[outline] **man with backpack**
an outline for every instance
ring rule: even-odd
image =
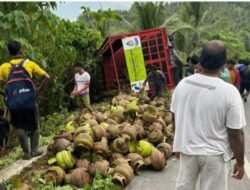
[[[22,159],[26,160],[40,155],[44,152],[38,150],[39,139],[40,133],[38,123],[38,117],[36,103],[36,97],[41,94],[46,87],[50,78],[50,76],[34,62],[24,58],[21,45],[18,41],[11,41],[8,45],[8,50],[10,54],[13,58],[10,62],[2,64],[0,67],[0,80],[5,81],[5,101],[7,106],[10,113],[11,123],[16,130],[16,132],[19,142],[24,154]],[[32,80],[33,76],[38,76],[43,77],[43,79],[39,87],[40,88],[36,88]],[[30,146],[28,140],[28,139],[30,136]]]

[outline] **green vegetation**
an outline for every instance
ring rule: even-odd
[[[112,176],[110,175],[103,177],[101,176],[99,172],[97,172],[95,176],[91,185],[92,186],[88,185],[83,189],[86,190],[108,190],[113,189],[115,190],[116,188],[115,184],[112,181]]]
[[[168,34],[174,34],[175,38],[175,45],[176,49],[185,61],[186,56],[194,53],[198,53],[203,43],[208,40],[217,38],[225,41],[229,49],[229,57],[237,59],[242,58],[250,58],[250,28],[249,24],[250,18],[249,11],[250,5],[247,3],[207,2],[166,3],[162,2],[135,2],[128,11],[116,11],[122,19],[113,21],[108,30],[113,34],[117,34],[123,32],[128,32],[159,27],[166,27]],[[87,22],[84,18],[85,12],[83,12],[81,16],[79,16],[78,21]]]
[[[17,148],[12,149],[9,154],[3,157],[1,157],[0,162],[0,170],[4,168],[22,157],[22,151],[20,147],[15,147]]]
[[[60,111],[64,108],[69,106],[69,96],[65,93],[68,90],[66,85],[73,77],[72,66],[76,60],[83,61],[87,65],[95,65],[96,62],[94,58],[96,49],[100,46],[102,39],[100,32],[95,29],[90,29],[83,23],[66,21],[59,18],[52,13],[51,9],[55,8],[56,4],[54,3],[30,3],[2,2],[0,5],[0,62],[4,62],[10,59],[7,52],[6,45],[10,39],[14,39],[19,41],[22,43],[27,57],[39,63],[52,77],[48,89],[39,100],[41,115]]]

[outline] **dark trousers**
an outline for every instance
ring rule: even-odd
[[[250,83],[246,82],[241,82],[240,85],[240,93],[242,96],[245,90],[247,91],[250,91]]]
[[[9,132],[10,128],[9,122],[5,119],[0,119],[0,147],[5,147],[7,143],[8,139]]]
[[[159,96],[162,96],[165,90],[165,86],[160,86],[162,87],[154,87],[152,93],[150,97],[152,101],[155,97]]]
[[[37,107],[33,109],[18,111],[11,111],[10,113],[11,119],[11,123],[16,130],[17,138],[18,136],[19,143],[24,153],[24,157],[25,159],[29,159],[31,153],[36,154],[39,143],[39,135],[40,135],[38,119],[38,114]],[[30,137],[30,144],[29,146],[28,137]]]
[[[26,131],[26,132],[30,132],[35,131],[38,129],[38,116],[37,109],[36,108],[32,109],[19,111],[12,111],[10,112],[11,124],[12,124],[14,128],[18,129],[22,129]]]

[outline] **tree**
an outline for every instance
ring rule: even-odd
[[[149,2],[136,2],[132,5],[130,13],[131,12],[135,12],[136,13],[135,16],[136,16],[138,21],[138,25],[140,28],[141,29],[147,29],[159,27],[164,21],[165,20],[164,15],[164,3],[162,2],[155,2],[157,3]]]
[[[79,16],[78,20],[79,22],[83,22],[88,26],[96,29],[100,32],[103,37],[104,38],[110,35],[111,33],[112,22],[116,20],[121,20],[121,18],[117,12],[110,9],[106,10],[100,9],[96,11],[91,11],[90,8],[86,7],[82,7],[83,11],[82,15]]]
[[[129,27],[129,31],[136,31],[150,28],[165,27],[167,28],[167,34],[175,34],[175,43],[177,51],[184,55],[189,54],[198,53],[203,43],[206,42],[211,32],[215,33],[222,30],[239,34],[238,39],[244,42],[247,51],[250,45],[248,31],[249,33],[249,11],[247,11],[249,7],[246,3],[211,3],[199,2],[177,3],[167,3],[139,2],[141,3],[136,2],[132,6],[130,10],[127,14],[129,15],[124,20]]]
[[[69,102],[69,96],[65,92],[65,83],[73,77],[72,66],[77,59],[85,63],[85,65],[96,66],[95,62],[96,58],[94,56],[97,49],[100,45],[102,39],[100,33],[93,29],[88,29],[84,24],[75,22],[65,21],[59,18],[52,13],[50,7],[38,6],[34,3],[14,3],[7,4],[4,6],[0,2],[0,11],[3,7],[7,9],[0,13],[0,61],[3,62],[9,61],[6,45],[9,40],[15,39],[22,43],[26,57],[32,59],[43,67],[51,76],[51,80],[48,88],[44,95],[39,98],[41,114],[46,114],[61,110],[68,107]]]
[[[208,40],[216,39],[221,40],[224,42],[227,48],[227,53],[229,58],[232,58],[237,60],[242,59],[250,59],[250,52],[247,51],[245,45],[243,41],[240,41],[237,35],[231,32],[219,31],[217,32],[211,32],[208,37]]]
[[[170,32],[173,33],[175,29],[176,31],[184,29],[188,29],[191,27],[184,24],[178,17],[178,15],[174,13],[171,9],[171,5],[161,2],[135,2],[131,7],[129,14],[131,15],[127,20],[123,17],[122,17],[124,22],[129,26],[131,31],[135,31],[148,29],[162,27],[167,27]]]
[[[245,48],[249,53],[250,51],[250,30],[248,29],[244,29],[239,32],[240,40],[244,43],[245,47]]]
[[[189,24],[193,27],[192,32],[188,31],[182,31],[176,33],[176,38],[181,40],[177,43],[177,48],[184,52],[186,52],[189,54],[193,52],[198,52],[204,42],[206,42],[211,34],[212,33],[218,34],[216,33],[223,31],[230,33],[236,34],[235,37],[238,41],[239,45],[243,40],[246,47],[244,51],[249,50],[249,37],[248,33],[250,19],[249,18],[248,5],[245,3],[205,3],[192,2],[188,3],[183,3],[183,9],[182,14],[179,14],[182,21]]]
[[[179,17],[182,23],[186,24],[188,30],[185,29],[181,30],[173,30],[173,32],[176,36],[177,40],[176,41],[176,46],[179,50],[187,53],[188,54],[194,53],[198,51],[201,47],[204,42],[205,42],[209,32],[212,31],[216,31],[216,27],[220,24],[221,24],[221,19],[217,19],[217,20],[211,23],[208,22],[208,18],[212,11],[210,7],[205,3],[197,2],[192,2],[188,3],[183,3],[182,6],[182,11]]]

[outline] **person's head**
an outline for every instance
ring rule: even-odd
[[[204,71],[207,71],[213,73],[217,73],[225,66],[227,57],[227,51],[225,46],[221,41],[217,40],[213,40],[208,42],[203,46],[202,52],[201,50],[201,55],[199,60],[200,64]]]
[[[190,59],[191,64],[194,68],[199,62],[199,59],[197,55],[192,55]]]
[[[240,59],[239,62],[239,64],[243,64],[247,66],[249,65],[249,60],[247,59]]]
[[[239,64],[244,64],[244,59],[239,59]]]
[[[84,72],[84,69],[81,63],[80,62],[76,62],[74,66],[74,69],[76,73],[80,73]]]
[[[249,66],[250,62],[247,58],[246,60],[245,58],[244,63],[246,66]]]
[[[146,64],[146,71],[149,73],[151,70],[151,64]]]
[[[229,59],[228,61],[227,59],[227,67],[229,70],[233,70],[235,65],[236,65],[236,63],[233,59]]]
[[[22,46],[20,42],[14,41],[10,41],[12,42],[9,42],[7,46],[8,48],[8,50],[11,56],[15,57],[17,56],[21,56],[23,55],[22,50]]]
[[[151,64],[150,67],[150,71],[154,72],[157,71],[157,67],[155,65]]]

